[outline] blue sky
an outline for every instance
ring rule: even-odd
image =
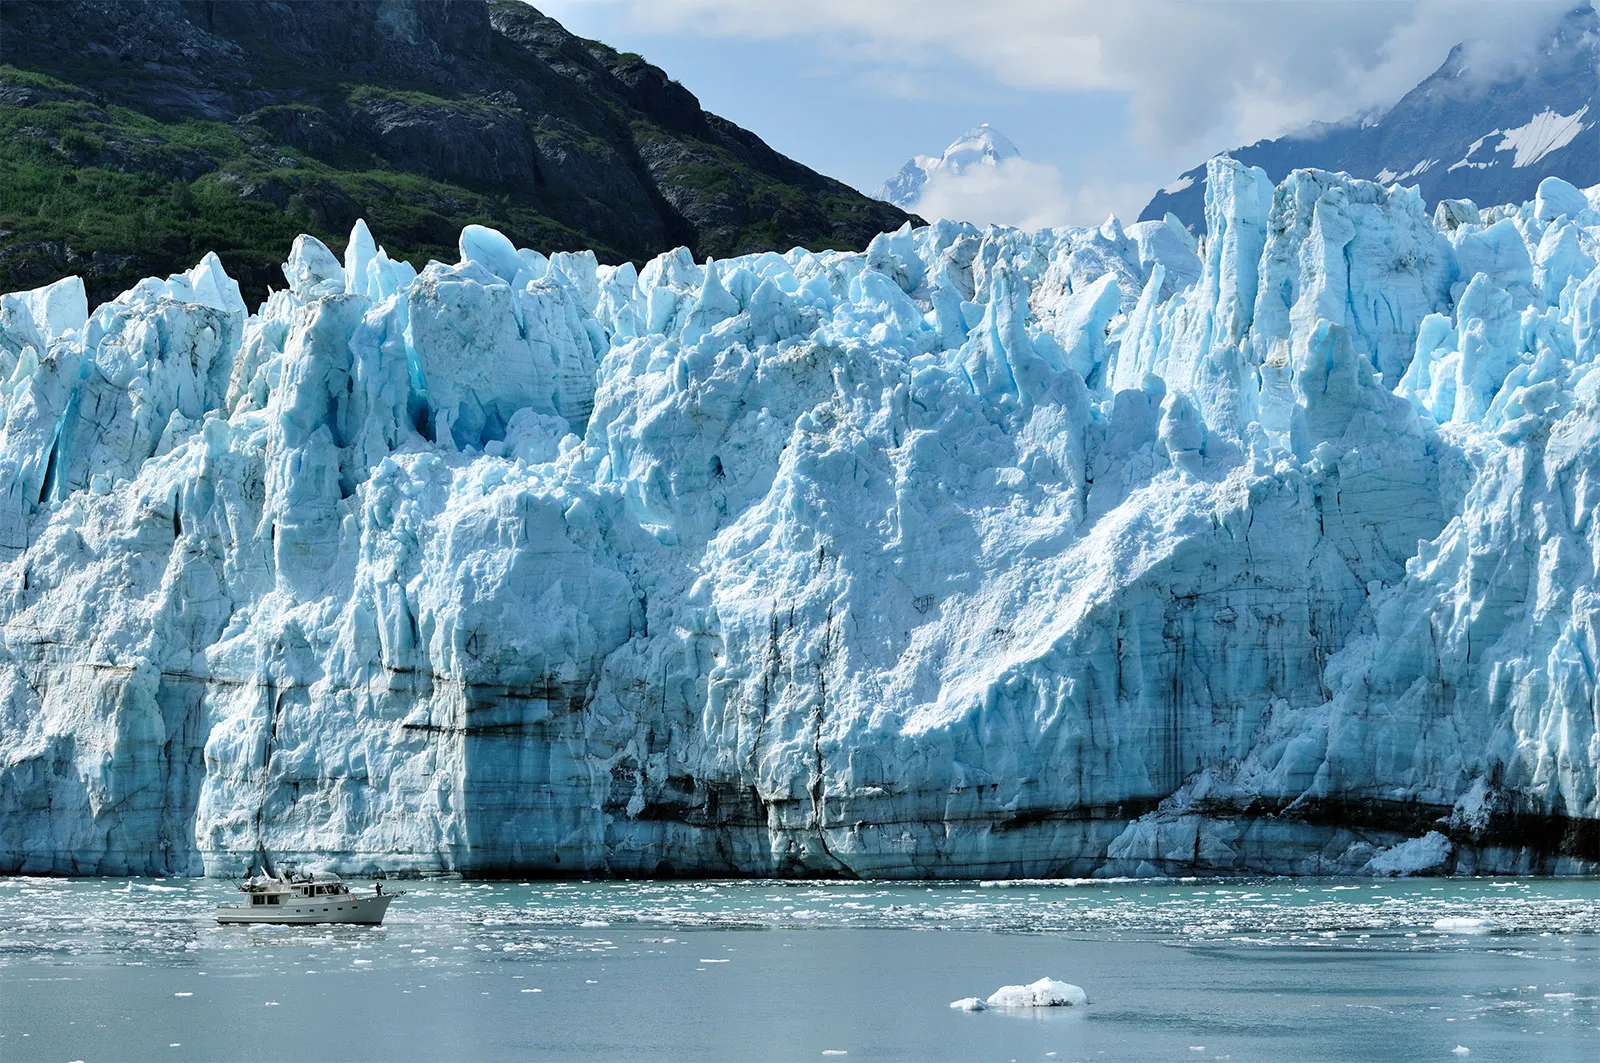
[[[965,130],[986,121],[1009,136],[1032,164],[1013,184],[971,204],[972,221],[1096,224],[1113,211],[1130,221],[1156,189],[1215,151],[1392,102],[1438,66],[1453,44],[1467,42],[1484,73],[1534,59],[1534,43],[1572,0],[545,0],[534,4],[578,34],[642,54],[692,90],[706,108],[756,132],[779,151],[868,192],[915,154],[935,154]]]
[[[985,70],[967,68],[950,77],[918,76],[916,82],[896,83],[896,77],[914,77],[898,65],[880,64],[851,55],[824,37],[791,36],[775,39],[734,39],[642,29],[621,4],[558,1],[535,4],[579,35],[600,39],[616,48],[638,52],[695,92],[706,108],[760,134],[775,149],[856,187],[870,191],[917,153],[936,153],[966,129],[987,122],[1006,132],[1030,156],[1076,170],[1078,155],[1072,145],[1113,141],[1127,124],[1126,94],[1101,91],[1062,95],[1022,90],[998,82]]]

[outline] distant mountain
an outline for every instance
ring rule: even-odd
[[[938,156],[919,155],[906,162],[902,168],[876,191],[876,197],[908,211],[915,208],[929,179],[935,174],[943,172],[958,176],[974,166],[997,166],[1007,159],[1020,157],[1020,152],[1006,136],[986,123],[968,131],[952,143]]]
[[[291,4],[256,0],[5,0],[0,5],[0,291],[33,288],[68,274],[83,275],[93,301],[110,297],[144,276],[188,269],[207,249],[218,252],[251,299],[284,282],[278,265],[296,234],[309,231],[338,251],[357,216],[395,253],[422,265],[432,256],[454,261],[456,235],[467,222],[494,225],[520,245],[548,251],[594,248],[604,261],[643,260],[678,245],[715,257],[794,247],[856,249],[908,216],[778,154],[754,134],[703,110],[694,94],[640,57],[580,38],[526,4],[509,0],[302,0]]]
[[[1463,48],[1455,48],[1440,68],[1385,113],[1362,115],[1338,124],[1320,123],[1298,133],[1224,153],[1243,163],[1263,168],[1277,182],[1295,168],[1315,167],[1377,181],[1419,186],[1427,202],[1467,198],[1481,205],[1531,200],[1542,177],[1557,176],[1583,188],[1600,182],[1600,15],[1586,3],[1570,11],[1532,65],[1498,80],[1478,79],[1467,66]],[[1191,228],[1204,229],[1205,163],[1201,163],[1158,192],[1139,218],[1157,221],[1170,211]]]

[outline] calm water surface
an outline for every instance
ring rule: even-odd
[[[0,879],[0,1060],[68,1060],[751,1059],[812,1060],[1504,1060],[1593,1062],[1600,1058],[1600,880],[1021,882],[886,886],[856,883],[412,883],[381,928],[216,927],[211,912],[232,890],[222,881]],[[949,1001],[1048,976],[1083,985],[1092,1001],[1087,1008],[971,1013],[950,1010]]]

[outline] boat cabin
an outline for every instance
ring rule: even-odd
[[[250,896],[250,906],[277,905],[314,898],[348,897],[350,891],[337,876],[325,873],[320,876],[310,876],[303,880],[268,877],[254,879],[239,888]]]

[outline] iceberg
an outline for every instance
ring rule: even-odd
[[[1084,1006],[1089,1002],[1085,991],[1079,986],[1045,977],[1031,984],[1003,986],[990,995],[985,1002],[987,1007],[1002,1008]]]
[[[1435,920],[1432,925],[1434,929],[1443,933],[1466,934],[1485,934],[1490,932],[1491,926],[1487,919],[1475,917],[1446,917]]]
[[[879,235],[863,253],[789,251],[702,263],[680,249],[638,267],[525,249],[481,226],[462,232],[458,261],[413,269],[356,226],[342,260],[310,236],[295,241],[280,290],[251,312],[216,256],[90,310],[76,278],[0,300],[0,873],[233,874],[263,854],[346,872],[439,868],[472,873],[1020,878],[1187,874],[1582,873],[1600,868],[1600,369],[1600,198],[1547,180],[1534,203],[1430,213],[1416,192],[1305,169],[1274,187],[1263,172],[1220,158],[1209,165],[1204,239],[1169,221],[1031,232],[945,223]]]

